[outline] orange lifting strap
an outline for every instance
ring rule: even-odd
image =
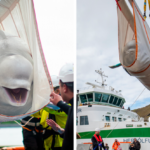
[[[42,132],[44,131],[42,130],[38,130],[35,126],[35,130],[37,133]],[[29,131],[33,131],[32,130],[23,126],[21,127]]]

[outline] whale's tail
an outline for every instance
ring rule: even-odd
[[[118,64],[111,66],[109,66],[109,68],[114,69],[119,67],[122,66],[121,63],[118,63]]]

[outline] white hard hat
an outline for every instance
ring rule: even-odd
[[[99,128],[95,128],[95,131],[100,132],[100,129]]]
[[[57,76],[56,75],[52,75],[51,77],[53,85],[54,88],[59,86],[59,80]]]
[[[74,65],[72,63],[68,63],[64,65],[60,70],[58,78],[59,79],[63,82],[65,83],[66,82],[74,82],[74,70],[73,72]]]

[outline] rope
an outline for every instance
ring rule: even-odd
[[[144,91],[146,88],[144,88],[137,98],[135,100],[131,106],[130,105],[130,109],[135,103]],[[106,137],[107,138],[112,132],[120,122],[118,122],[114,128],[110,131]]]
[[[144,91],[146,88],[144,88],[142,92],[140,94],[136,99],[132,105],[131,104],[130,109],[135,103]]]
[[[15,121],[19,126],[23,127],[27,125],[31,120],[32,119],[35,117],[31,117],[24,125],[21,124],[15,120]]]

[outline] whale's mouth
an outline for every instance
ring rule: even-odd
[[[11,102],[15,104],[19,104],[22,105],[26,103],[28,92],[29,91],[23,88],[12,89],[6,88],[4,87],[6,91],[6,93],[7,93],[9,97]]]

